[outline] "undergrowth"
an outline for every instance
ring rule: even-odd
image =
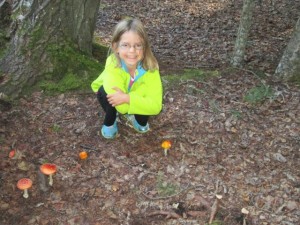
[[[259,85],[257,86],[256,86],[247,91],[246,95],[244,97],[244,101],[249,103],[252,104],[256,104],[264,102],[266,99],[271,98],[273,97],[274,93],[274,92],[270,86],[266,85]]]

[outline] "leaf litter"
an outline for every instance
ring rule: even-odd
[[[156,40],[161,44],[154,49],[163,60],[164,66],[162,72],[165,91],[163,112],[156,117],[150,118],[151,131],[145,135],[137,134],[125,124],[124,120],[119,121],[120,136],[112,141],[103,139],[100,134],[100,130],[103,114],[94,94],[62,94],[57,97],[44,96],[42,92],[36,92],[30,97],[23,97],[18,104],[9,110],[1,112],[0,125],[1,144],[0,179],[1,194],[0,205],[0,224],[177,224],[207,224],[210,220],[221,221],[225,224],[298,224],[300,217],[299,201],[300,185],[299,161],[300,145],[300,104],[300,96],[298,87],[261,79],[246,70],[220,70],[220,76],[210,78],[204,81],[192,78],[169,85],[165,70],[176,61],[176,66],[187,68],[212,63],[214,67],[218,67],[230,49],[220,48],[219,58],[215,59],[215,52],[206,48],[214,43],[226,43],[218,38],[219,34],[208,31],[222,32],[224,27],[216,28],[221,20],[219,14],[209,10],[204,13],[197,1],[169,1],[142,1],[134,6],[146,17],[155,11],[157,16],[165,13],[163,24],[154,18],[146,26],[162,24],[151,37],[160,34],[161,38]],[[268,84],[275,92],[257,104],[251,104],[245,101],[244,97],[251,88],[261,85],[262,81]],[[118,9],[113,1],[100,1],[106,5],[101,13],[102,23],[107,22],[104,32],[109,32],[111,27],[122,15],[113,13]],[[39,171],[39,166],[46,162],[58,165],[58,171],[54,176],[55,182],[51,188],[47,184],[47,179]],[[186,32],[188,28],[181,23],[183,20],[192,27],[198,25],[188,20],[193,17],[219,19],[211,24],[204,20],[200,27],[206,29],[198,43],[193,41],[202,35],[196,28]],[[27,177],[33,180],[33,187],[29,190],[30,198],[25,200],[15,184],[21,177]],[[233,41],[234,28],[238,20],[223,20],[228,26],[227,35],[233,35],[226,42]],[[167,139],[173,143],[166,157],[160,143]],[[181,34],[191,39],[183,45],[181,36],[170,36],[169,28],[174,30],[173,34]],[[273,61],[268,64],[259,64],[258,60],[254,60],[249,63],[270,69]],[[239,4],[224,8],[224,12],[234,12],[235,7],[241,8],[241,0]],[[217,195],[222,195],[216,211],[212,210]],[[85,160],[80,159],[78,154],[85,150],[89,157]],[[191,50],[190,57],[194,57],[198,54],[200,58],[185,58],[187,54],[181,54],[186,50]],[[215,1],[206,1],[210,7],[222,7]],[[9,153],[13,148],[19,157],[9,158]],[[145,13],[146,8],[138,7],[142,3],[150,6],[151,11]],[[178,50],[170,49],[170,44],[179,43],[173,46],[182,51],[178,54]],[[122,12],[125,16],[130,7],[129,3]],[[274,7],[284,3],[289,4],[280,0]],[[195,46],[202,48],[201,52],[197,52]],[[242,213],[242,209],[247,210],[247,215]],[[173,18],[172,22],[168,21],[168,17]],[[187,2],[194,7],[187,7]],[[211,40],[208,46],[206,41]]]

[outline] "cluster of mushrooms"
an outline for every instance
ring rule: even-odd
[[[40,171],[44,174],[49,176],[49,185],[52,186],[53,184],[53,175],[57,170],[57,168],[55,164],[47,163],[44,164],[40,166]],[[24,191],[23,196],[24,198],[28,198],[29,197],[28,193],[28,189],[31,188],[32,184],[33,183],[31,179],[27,178],[22,178],[17,182],[17,186],[20,190]]]
[[[49,185],[52,186],[53,184],[53,175],[57,170],[57,168],[55,164],[47,163],[44,164],[40,166],[40,171],[44,174],[49,176]],[[33,183],[31,179],[27,178],[23,178],[18,181],[17,186],[20,190],[24,191],[23,197],[26,198],[28,198],[29,197],[28,193],[28,189],[31,188]],[[168,152],[168,151],[171,147],[171,141],[167,140],[166,140],[162,142],[161,146],[164,150],[164,155],[167,156]],[[80,152],[79,157],[83,160],[87,158],[88,156],[86,152]],[[14,154],[14,152],[9,153],[12,154]],[[11,157],[13,157],[13,155],[8,156]]]

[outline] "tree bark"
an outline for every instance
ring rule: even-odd
[[[236,67],[240,67],[242,65],[245,53],[246,46],[250,29],[252,22],[252,16],[255,3],[253,2],[256,0],[244,0],[242,13],[241,17],[237,36],[234,49],[233,56],[231,60],[231,64]]]
[[[299,18],[296,24],[294,32],[288,44],[278,65],[275,72],[275,76],[280,79],[286,81],[290,80],[294,78],[295,79],[300,80],[300,18]]]
[[[92,55],[92,40],[100,1],[90,0],[66,0],[62,1],[56,0],[34,0],[30,1],[26,1],[27,6],[21,5],[15,5],[15,12],[22,7],[19,11],[24,13],[18,15],[14,23],[15,30],[11,36],[10,46],[5,57],[0,60],[0,68],[2,75],[0,86],[0,92],[12,98],[18,97],[24,88],[24,87],[33,85],[41,76],[54,71],[55,61],[53,57],[53,52],[70,45],[88,55]],[[31,6],[27,3],[31,1]],[[58,76],[63,76],[63,73]],[[19,1],[22,3],[25,1]]]

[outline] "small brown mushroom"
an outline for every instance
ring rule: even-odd
[[[23,197],[26,198],[30,197],[29,196],[28,193],[28,189],[32,186],[32,182],[31,179],[27,178],[23,178],[21,179],[17,182],[17,186],[19,189],[24,191]]]
[[[54,173],[55,173],[57,169],[55,164],[46,163],[42,165],[41,164],[40,170],[43,174],[48,175],[49,175],[49,185],[52,186],[53,184],[53,177],[52,177]]]

